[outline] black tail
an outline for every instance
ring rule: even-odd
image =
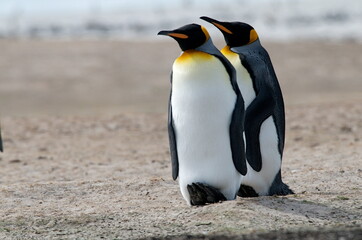
[[[259,196],[252,187],[245,185],[241,184],[240,188],[237,195],[240,197],[257,197]]]
[[[187,188],[190,195],[190,201],[191,205],[195,206],[196,205],[204,205],[212,203],[216,203],[221,201],[225,201],[227,200],[223,194],[217,189],[211,186],[206,185],[201,183],[192,183],[191,185],[187,185]]]
[[[274,180],[269,190],[269,194],[267,194],[271,196],[274,195],[285,195],[294,194],[293,190],[290,189],[288,185],[282,182],[281,175],[281,171],[279,171]]]

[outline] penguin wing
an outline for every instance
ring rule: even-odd
[[[168,128],[169,142],[171,158],[172,168],[172,176],[174,180],[176,180],[178,176],[179,167],[178,160],[177,148],[175,131],[174,128],[173,124],[172,109],[171,99],[172,95],[172,72],[171,74],[171,89],[169,98],[168,111]]]
[[[278,145],[281,156],[283,155],[284,144],[285,138],[285,117],[284,102],[281,89],[272,63],[269,55],[267,51],[266,51],[263,47],[259,53],[264,60],[269,72],[270,80],[269,84],[272,86],[273,90],[273,94],[275,101],[275,106],[273,115],[277,130],[278,137],[279,139],[279,143]]]
[[[236,100],[235,107],[233,112],[229,130],[233,162],[235,167],[239,173],[245,176],[247,172],[247,169],[245,153],[245,147],[243,135],[244,127],[243,123],[244,121],[244,113],[245,115],[244,106],[244,101],[241,95],[238,95]]]
[[[250,165],[255,171],[259,172],[262,167],[262,161],[260,149],[259,134],[260,136],[260,128],[262,124],[267,118],[273,114],[273,110],[275,106],[275,101],[271,94],[272,92],[267,88],[262,88],[254,100],[249,106],[246,111],[245,122],[246,152],[247,161],[248,161]]]
[[[229,128],[230,142],[232,153],[233,162],[235,167],[239,173],[245,176],[247,172],[247,169],[245,153],[245,145],[243,136],[244,128],[244,119],[245,115],[244,100],[237,83],[235,70],[231,63],[227,60],[225,56],[223,55],[215,48],[217,51],[208,53],[216,57],[221,61],[230,77],[230,83],[237,97]]]

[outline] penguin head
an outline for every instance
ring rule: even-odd
[[[180,47],[183,51],[194,49],[204,44],[210,37],[210,36],[207,30],[203,26],[196,24],[188,24],[177,29],[168,31],[161,31],[157,34],[160,35],[164,35],[169,36],[175,39],[178,43]]]
[[[248,24],[241,22],[223,22],[204,16],[200,18],[212,24],[220,30],[224,36],[226,43],[231,47],[237,47],[246,45],[258,40],[258,35],[254,28]]]

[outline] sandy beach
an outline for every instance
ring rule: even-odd
[[[362,67],[362,44],[351,42],[338,43],[324,42],[263,43],[270,54],[284,94],[286,106],[286,141],[282,171],[283,179],[295,191],[296,195],[248,198],[200,207],[189,207],[180,194],[177,182],[172,180],[166,127],[169,75],[173,61],[180,53],[175,42],[75,41],[22,41],[0,40],[0,101],[1,123],[5,152],[0,154],[0,239],[151,239],[156,238],[175,239],[360,239],[362,235]],[[218,47],[222,47],[222,42],[217,42]]]

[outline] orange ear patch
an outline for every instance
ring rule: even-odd
[[[210,36],[208,32],[205,27],[201,26],[201,28],[204,33],[206,37],[206,42],[210,37]]]
[[[257,40],[258,39],[258,35],[256,31],[253,29],[250,31],[250,38],[249,43],[251,43]]]
[[[214,25],[221,30],[227,33],[232,34],[233,34],[230,30],[220,24],[216,23],[217,22],[212,22],[213,26]]]
[[[187,39],[189,36],[185,34],[177,33],[170,33],[167,35],[174,37],[183,39]]]

